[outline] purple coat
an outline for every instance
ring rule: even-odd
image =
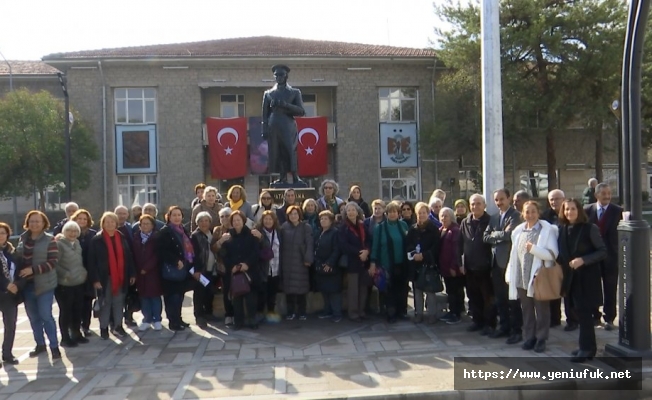
[[[139,232],[134,235],[132,243],[133,247],[134,257],[137,274],[136,284],[139,295],[143,297],[158,297],[163,294],[160,271],[159,262],[156,249],[156,243],[157,235],[153,234],[143,246]]]

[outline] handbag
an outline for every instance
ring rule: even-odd
[[[187,277],[188,272],[186,266],[180,269],[175,265],[166,262],[163,264],[162,277],[165,280],[169,281],[180,282],[184,281]]]
[[[269,261],[273,259],[274,258],[273,245],[275,237],[276,232],[275,229],[272,233],[272,237],[270,242],[270,246],[263,246],[260,251],[260,256],[261,260],[265,261]]]
[[[232,298],[242,296],[250,293],[251,289],[251,280],[249,276],[246,272],[240,272],[233,275],[231,281],[230,293]]]
[[[387,289],[387,271],[381,267],[377,267],[374,274],[373,279],[374,287],[375,285],[379,292],[385,292]]]
[[[415,288],[424,292],[431,293],[438,293],[443,292],[444,288],[440,274],[436,267],[431,265],[425,265],[425,264],[421,266],[417,280],[415,283]]]
[[[341,268],[348,268],[348,256],[347,254],[343,254],[339,257],[338,262],[338,266]]]
[[[95,289],[95,298],[92,305],[93,317],[95,318],[99,318],[100,311],[102,306],[104,302],[104,296],[99,296],[98,293],[97,289]]]
[[[559,299],[561,298],[561,290],[563,278],[563,271],[561,265],[555,261],[553,266],[548,268],[543,265],[539,270],[535,276],[533,284],[534,294],[534,299],[540,301],[547,301]]]

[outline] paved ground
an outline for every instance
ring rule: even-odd
[[[22,363],[16,367],[7,366],[0,370],[0,399],[153,399],[238,398],[255,395],[261,398],[345,398],[377,396],[384,398],[427,398],[476,399],[581,398],[567,394],[560,397],[552,392],[530,391],[460,393],[453,391],[453,356],[525,356],[538,357],[565,356],[576,347],[577,332],[567,333],[560,327],[552,329],[547,353],[540,355],[504,344],[504,340],[486,338],[465,332],[468,321],[452,326],[440,323],[433,325],[415,325],[407,321],[389,326],[381,319],[373,319],[366,323],[341,322],[337,324],[312,317],[306,322],[294,321],[262,326],[258,331],[229,331],[218,323],[204,331],[193,326],[190,331],[175,333],[165,330],[157,332],[151,330],[141,335],[131,332],[131,337],[121,342],[113,338],[107,342],[93,336],[90,343],[64,352],[63,359],[53,362],[45,354],[35,360],[27,357],[34,344],[28,322],[21,306],[15,352]],[[601,344],[617,342],[617,334],[600,329],[596,333]],[[189,294],[183,311],[185,321],[194,322]],[[607,392],[599,392],[606,398],[627,399],[636,392],[623,392],[611,395]]]

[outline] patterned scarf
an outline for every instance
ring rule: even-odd
[[[7,280],[11,281],[10,276],[8,261],[3,252],[1,250],[0,253],[0,261],[2,269],[2,271],[4,275]]]
[[[171,228],[179,235],[181,236],[184,253],[184,258],[188,263],[192,263],[194,259],[194,249],[192,243],[181,225],[170,224]]]
[[[141,244],[146,244],[148,240],[151,236],[152,232],[151,232],[148,234],[146,234],[141,231],[140,230]]]

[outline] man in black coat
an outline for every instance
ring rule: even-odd
[[[601,268],[604,298],[603,314],[600,313],[599,309],[595,310],[594,315],[595,323],[599,324],[602,317],[605,322],[604,330],[614,330],[613,322],[616,316],[617,287],[618,283],[618,233],[617,228],[619,223],[622,218],[623,209],[617,205],[611,203],[611,189],[607,183],[601,183],[596,186],[595,192],[597,203],[586,205],[585,210],[590,222],[597,225],[600,229],[600,233],[607,249],[607,258],[601,264]]]
[[[485,212],[486,203],[482,195],[475,194],[470,197],[471,214],[463,220],[460,227],[461,239],[459,243],[459,249],[463,262],[462,273],[466,275],[467,294],[469,298],[469,307],[472,313],[473,324],[466,330],[470,332],[480,331],[482,336],[493,335],[496,324],[496,316],[493,304],[493,286],[491,276],[491,267],[492,253],[491,246],[483,241],[484,233],[489,224],[490,216]]]
[[[500,189],[493,192],[494,200],[499,212],[491,216],[489,224],[484,233],[483,241],[492,246],[492,263],[491,274],[497,310],[500,317],[500,327],[489,337],[494,338],[508,337],[506,344],[514,344],[522,341],[522,314],[519,300],[509,300],[507,283],[505,281],[505,273],[509,258],[512,245],[511,238],[511,233],[521,222],[521,214],[510,206],[510,193],[508,189]]]
[[[285,190],[284,195],[284,202],[281,207],[276,210],[277,217],[279,226],[286,222],[287,218],[286,211],[290,206],[295,205],[301,206],[301,204],[296,204],[296,194],[294,190],[290,188]]]

